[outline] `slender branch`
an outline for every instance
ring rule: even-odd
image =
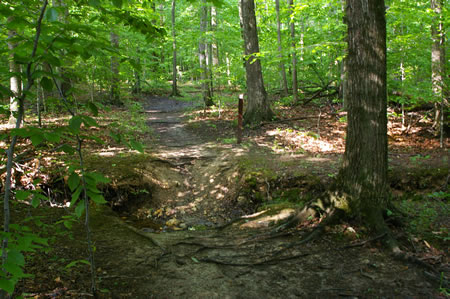
[[[80,166],[82,187],[83,187],[83,196],[85,211],[85,221],[86,237],[88,245],[89,259],[91,271],[91,289],[94,297],[96,297],[97,292],[96,281],[96,275],[94,254],[89,219],[89,199],[87,193],[87,187],[85,177],[85,172],[84,161],[82,151],[82,143],[83,141],[79,134],[76,134],[77,145],[76,150],[78,154]],[[75,112],[70,108],[69,102],[63,92],[60,86],[56,80],[52,69],[49,65],[53,81],[63,101],[66,108],[72,116],[75,116]]]
[[[14,135],[7,151],[7,162],[6,166],[7,172],[5,180],[4,207],[4,226],[3,230],[5,234],[2,241],[2,265],[4,265],[7,259],[8,235],[10,231],[9,224],[10,226],[10,211],[9,204],[11,189],[11,184],[12,170],[14,155],[14,151],[17,141],[17,135]],[[24,101],[27,94],[34,82],[32,75],[31,68],[33,64],[33,60],[36,55],[36,51],[40,36],[43,17],[48,4],[48,0],[44,0],[43,4],[41,8],[39,17],[37,21],[33,50],[28,64],[26,69],[27,81],[27,85],[18,99],[18,104],[19,108],[15,128],[20,129],[24,113]],[[6,297],[6,292],[2,291],[0,295],[2,298]]]

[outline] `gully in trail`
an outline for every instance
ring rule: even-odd
[[[258,146],[251,144],[248,148],[232,145],[218,145],[213,136],[197,135],[186,127],[186,120],[180,110],[191,105],[164,98],[150,98],[146,107],[149,125],[160,138],[153,147],[159,158],[147,162],[159,165],[154,173],[166,172],[164,176],[167,182],[152,191],[152,201],[157,202],[159,209],[152,213],[152,217],[166,217],[166,232],[155,232],[150,229],[126,224],[110,213],[104,212],[95,217],[97,225],[94,231],[96,241],[100,283],[102,287],[107,288],[112,298],[333,298],[341,296],[356,298],[379,297],[434,297],[438,291],[438,284],[427,277],[423,269],[414,265],[407,265],[395,260],[370,241],[349,244],[354,239],[346,237],[347,233],[330,228],[324,236],[305,244],[290,246],[300,239],[304,232],[296,228],[275,233],[273,229],[260,224],[275,221],[290,213],[288,208],[256,216],[243,216],[235,197],[242,197],[236,187],[239,178],[238,159],[252,159],[258,152]],[[136,168],[149,168],[147,164],[129,166]],[[242,216],[238,221],[229,221],[238,216]],[[264,156],[266,160],[274,157]]]
[[[153,191],[153,200],[160,202],[161,210],[171,218],[166,222],[170,228],[186,228],[198,225],[210,226],[223,222],[227,218],[220,217],[221,203],[214,202],[226,190],[225,186],[215,184],[214,176],[220,175],[220,168],[226,164],[226,155],[215,143],[214,136],[202,136],[195,134],[190,130],[186,128],[187,122],[183,110],[197,106],[192,102],[184,102],[162,97],[151,97],[145,107],[148,118],[148,125],[157,136],[157,142],[155,148],[155,155],[172,166],[173,175],[178,178],[173,188],[159,188]],[[216,196],[210,196],[210,192],[214,192]],[[224,190],[216,190],[221,188]]]

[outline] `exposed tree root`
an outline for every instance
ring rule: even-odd
[[[384,237],[385,237],[386,233],[383,233],[379,235],[369,239],[365,240],[361,242],[351,244],[343,246],[338,249],[344,249],[356,247],[363,246],[368,243],[378,240]]]
[[[156,240],[149,235],[149,234],[142,231],[118,219],[114,219],[119,225],[123,226],[140,236],[146,239],[151,241],[151,243],[160,248],[163,252],[167,252],[167,248],[166,248]]]
[[[273,258],[274,255],[270,255],[271,258],[265,258],[261,260],[254,262],[239,262],[224,260],[225,259],[207,257],[205,258],[199,258],[198,260],[202,262],[213,263],[222,265],[233,266],[254,266],[267,264],[271,264],[283,261],[290,260],[310,255],[310,253],[300,253],[298,254]]]
[[[326,226],[333,225],[341,220],[343,215],[343,211],[338,209],[333,209],[323,221],[315,228],[311,232],[307,233],[305,237],[298,241],[289,243],[281,249],[276,252],[275,255],[279,255],[289,249],[308,243],[321,236],[324,232]],[[293,220],[290,220],[289,224],[293,224]],[[301,219],[297,217],[297,221]]]

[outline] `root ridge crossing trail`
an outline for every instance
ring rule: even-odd
[[[380,249],[370,244],[343,249],[342,240],[336,242],[337,235],[329,233],[309,243],[283,250],[288,245],[302,237],[303,231],[295,229],[277,234],[271,234],[269,228],[254,228],[244,225],[254,218],[245,218],[231,225],[223,226],[231,219],[242,215],[242,211],[236,208],[237,184],[239,177],[238,159],[255,154],[241,146],[218,144],[213,136],[199,136],[187,127],[187,122],[182,110],[195,105],[166,98],[150,97],[145,107],[149,125],[158,139],[157,145],[152,145],[158,158],[149,162],[157,166],[155,173],[161,186],[152,191],[151,200],[160,207],[159,212],[167,216],[173,229],[166,232],[155,232],[145,227],[133,227],[120,220],[116,214],[104,212],[97,216],[95,233],[100,281],[116,286],[105,298],[334,298],[342,296],[356,298],[379,297],[414,297],[431,298],[436,292],[436,283],[426,279],[421,268],[396,261]],[[137,168],[149,167],[145,165],[130,165]]]

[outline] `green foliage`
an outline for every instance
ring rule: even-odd
[[[136,140],[136,136],[138,136],[141,134],[150,133],[149,128],[146,123],[146,120],[143,108],[141,104],[137,102],[129,101],[125,101],[125,107],[127,108],[127,112],[123,113],[119,112],[112,118],[116,120],[109,125],[110,129],[109,135],[114,141],[122,143],[132,149],[142,153],[144,152],[144,148],[143,144]],[[125,114],[128,119],[127,121],[123,121]]]
[[[401,202],[400,207],[410,215],[408,222],[408,229],[411,234],[430,241],[439,240],[447,243],[450,238],[449,231],[447,227],[442,226],[439,224],[449,212],[449,204],[445,201],[441,201],[440,198],[436,200],[435,195],[437,194],[432,193],[432,200],[428,201],[422,201],[405,200]],[[444,198],[449,198],[449,193],[443,194]]]
[[[0,288],[9,294],[13,293],[15,286],[20,279],[33,276],[24,272],[25,264],[25,252],[34,252],[37,250],[42,250],[48,248],[48,242],[46,238],[39,237],[36,233],[33,232],[29,226],[22,224],[23,225],[10,224],[10,233],[0,232],[1,239],[8,239],[8,247],[6,248],[7,254],[7,259],[3,264],[3,268],[0,272]]]

